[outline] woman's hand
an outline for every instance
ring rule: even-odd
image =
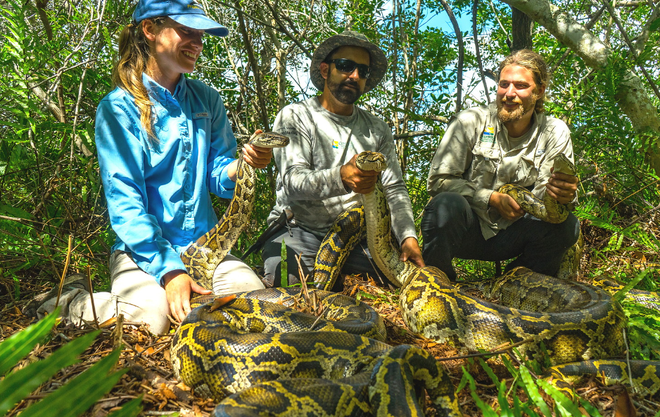
[[[243,160],[253,167],[256,168],[263,168],[267,167],[270,162],[272,158],[272,148],[264,148],[249,144],[247,144],[243,147],[242,154]]]
[[[212,291],[205,289],[192,280],[192,279],[184,270],[175,270],[167,273],[162,280],[166,292],[166,296],[170,309],[170,313],[177,321],[181,322],[191,310],[190,303],[191,294],[195,293],[207,295],[212,293]]]
[[[247,144],[243,147],[241,156],[245,162],[255,168],[266,168],[272,159],[272,148],[265,148],[249,144]],[[228,167],[228,177],[235,182],[236,180],[238,165],[238,160],[234,160]],[[257,130],[254,134],[255,135],[262,132],[261,130]]]

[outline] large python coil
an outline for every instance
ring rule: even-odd
[[[427,351],[414,346],[402,345],[394,348],[384,343],[385,333],[382,319],[372,308],[349,297],[324,291],[310,290],[310,294],[326,307],[326,320],[290,309],[289,305],[297,300],[298,289],[275,288],[239,294],[220,301],[211,297],[195,299],[197,306],[180,325],[172,340],[171,357],[175,376],[197,391],[222,402],[214,409],[213,417],[233,415],[330,416],[419,416],[423,415],[422,399],[425,391],[441,413],[450,416],[460,415],[453,387],[442,367]],[[241,162],[238,167],[237,185],[233,200],[218,225],[192,245],[182,257],[191,277],[206,288],[211,288],[213,272],[236,240],[252,209],[254,169]],[[342,259],[334,259],[334,267],[326,263],[323,279],[336,279],[336,269],[341,268]],[[340,219],[337,227],[341,229],[343,221],[352,221],[353,217]],[[278,135],[263,135],[279,141]],[[322,254],[317,263],[322,264]]]
[[[390,280],[401,285],[400,307],[406,324],[412,331],[441,343],[451,343],[470,352],[488,351],[506,344],[520,342],[524,343],[519,350],[535,358],[546,357],[556,366],[554,375],[579,369],[585,372],[591,369],[604,369],[605,364],[615,366],[617,362],[607,362],[597,359],[619,357],[624,353],[623,331],[626,325],[626,318],[619,304],[613,301],[610,295],[600,288],[537,274],[525,268],[518,268],[498,279],[480,283],[483,289],[489,288],[490,296],[499,297],[499,304],[490,303],[470,295],[448,280],[443,272],[434,267],[418,268],[412,263],[399,261],[398,247],[391,242],[389,210],[381,189],[378,185],[373,192],[363,197],[370,251],[381,270],[391,275]],[[645,376],[637,376],[634,380],[645,383],[657,390],[660,385],[660,364],[650,362]],[[549,213],[550,217],[556,220],[566,216]],[[537,211],[535,215],[544,216],[543,211]],[[374,155],[368,155],[369,160],[374,160]]]

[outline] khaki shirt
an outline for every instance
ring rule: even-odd
[[[491,103],[489,107],[483,106],[473,108],[460,112],[445,133],[434,156],[428,178],[428,192],[432,197],[441,192],[456,192],[464,196],[479,218],[483,236],[487,239],[496,235],[498,231],[506,229],[513,221],[502,218],[497,210],[488,206],[491,193],[509,182],[531,189],[538,198],[543,198],[555,156],[563,152],[569,160],[574,161],[573,149],[569,129],[565,123],[544,113],[534,113],[532,128],[520,138],[509,138],[507,131],[496,115],[496,103]]]
[[[384,121],[355,105],[352,116],[344,116],[335,114],[323,108],[317,97],[289,105],[282,109],[276,118],[273,130],[290,138],[289,146],[273,150],[273,159],[279,171],[276,183],[276,203],[268,219],[270,225],[286,207],[293,211],[295,224],[323,238],[335,220],[341,213],[355,204],[363,202],[360,195],[344,188],[339,168],[357,154],[365,150],[382,152],[387,160],[387,169],[381,173],[381,180],[391,213],[392,227],[399,243],[409,237],[416,237],[412,207],[395,151],[395,145],[390,128]]]

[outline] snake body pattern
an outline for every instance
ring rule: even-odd
[[[506,343],[529,340],[522,350],[539,351],[538,344],[543,340],[553,363],[563,363],[595,357],[611,357],[623,352],[622,330],[625,325],[625,317],[619,306],[611,302],[609,295],[584,284],[572,282],[567,286],[565,281],[536,274],[525,268],[519,268],[499,279],[496,286],[503,295],[502,301],[511,301],[511,306],[490,303],[464,293],[447,279],[444,273],[433,267],[419,268],[410,262],[401,262],[389,233],[380,232],[380,237],[369,241],[371,253],[380,270],[392,272],[391,280],[401,285],[400,307],[406,324],[412,331],[441,343],[448,343],[464,347],[469,351],[489,350]],[[389,230],[389,209],[379,186],[372,193],[364,196],[365,215],[367,226],[379,230]]]
[[[541,200],[524,187],[514,184],[505,184],[497,191],[512,196],[524,211],[543,221],[556,224],[564,222],[570,213],[570,209],[565,205],[558,202],[546,192]],[[575,166],[564,154],[560,153],[553,160],[553,172],[559,172],[571,175],[576,175],[576,170]]]
[[[599,358],[620,357],[624,351],[623,331],[626,325],[626,318],[619,304],[603,289],[580,283],[537,274],[525,268],[516,268],[500,278],[481,282],[479,286],[487,296],[499,298],[499,304],[490,303],[462,292],[460,287],[450,282],[442,271],[434,267],[418,268],[411,263],[404,265],[399,260],[397,247],[392,243],[389,228],[389,211],[381,189],[377,186],[373,193],[363,197],[367,227],[371,227],[381,238],[369,240],[369,250],[382,271],[393,271],[393,282],[398,282],[402,287],[400,306],[406,325],[414,332],[441,343],[449,343],[473,352],[493,349],[512,342],[527,342],[518,350],[537,359],[548,358],[554,366],[549,371],[554,384],[563,384],[573,375],[604,374],[616,381],[631,382],[639,392],[654,393],[660,391],[660,362],[636,361],[604,360]],[[532,200],[535,208],[531,214],[542,219],[548,214],[553,221],[567,216],[568,212],[554,203],[540,211],[537,206],[544,202]],[[635,294],[636,298],[645,300],[651,309],[657,306],[657,294]],[[554,169],[575,169],[564,157]],[[531,194],[528,190],[515,190],[520,193]],[[366,159],[370,162],[375,157],[370,154]],[[566,213],[558,216],[554,209]]]
[[[541,200],[533,194],[527,189],[521,186],[514,184],[506,184],[498,189],[498,192],[510,195],[520,206],[525,212],[545,222],[556,224],[564,222],[570,213],[569,206],[559,203],[546,192]],[[561,261],[557,277],[563,279],[576,279],[579,266],[579,262],[583,249],[584,243],[583,236],[580,229],[578,241],[571,247],[566,252]],[[555,155],[553,162],[553,171],[575,176],[577,172],[575,165],[562,153]]]
[[[425,389],[441,415],[461,416],[453,387],[437,361],[424,350],[404,345],[393,348],[383,343],[382,322],[370,308],[332,293],[312,290],[340,322],[317,319],[268,302],[275,299],[283,305],[296,298],[288,289],[273,289],[242,294],[220,306],[217,301],[202,304],[189,315],[173,337],[172,362],[176,375],[197,391],[222,401],[212,415],[315,415],[375,415],[384,416],[423,415],[418,401]],[[313,277],[321,288],[334,281],[341,267],[343,253],[368,229],[370,249],[380,269],[388,273],[392,281],[402,286],[401,307],[407,325],[414,331],[437,340],[467,346],[468,350],[488,349],[497,344],[520,340],[529,341],[528,346],[536,346],[541,342],[550,347],[554,363],[618,355],[622,349],[620,334],[625,321],[619,305],[608,302],[607,295],[583,284],[573,283],[568,291],[558,283],[520,268],[491,286],[502,300],[514,299],[514,306],[498,306],[468,296],[449,283],[436,268],[420,268],[398,261],[398,250],[389,237],[389,213],[382,192],[378,190],[364,198],[364,208],[353,208],[339,218],[334,232],[324,239]],[[216,258],[204,254],[209,242],[224,242],[219,235],[229,227],[239,226],[231,220],[228,225],[221,225],[198,242],[188,255],[191,260],[187,265],[204,264],[195,274],[204,275],[213,270],[206,263]],[[610,365],[602,360],[557,366],[556,375],[591,366],[598,370]],[[345,333],[346,327],[341,321],[353,322],[348,329],[362,334]],[[532,356],[540,350],[530,347],[524,351]],[[574,311],[565,311],[566,301]],[[379,164],[376,156],[370,163]]]
[[[254,203],[254,190],[256,182],[256,170],[239,157],[234,195],[227,209],[217,224],[210,230],[189,246],[185,252],[181,254],[181,258],[190,276],[204,288],[212,289],[212,282],[214,271],[229,252],[245,227],[249,223]],[[255,133],[247,142],[264,148],[285,147],[289,141],[288,137],[271,132]]]
[[[349,297],[325,291],[310,290],[311,296],[325,307],[327,320],[293,310],[288,305],[299,302],[298,289],[276,288],[239,294],[218,300],[211,296],[193,300],[196,306],[177,329],[172,341],[171,356],[175,376],[200,393],[221,401],[213,413],[214,417],[233,415],[318,416],[423,416],[422,400],[425,392],[443,415],[460,415],[452,384],[440,364],[424,349],[407,345],[392,347],[384,343],[385,333],[382,319],[372,308]],[[239,163],[236,190],[231,204],[217,226],[192,245],[182,257],[191,277],[206,288],[210,288],[214,269],[229,251],[251,211],[254,171],[247,164]],[[317,272],[327,279],[335,279],[337,272],[327,264]],[[353,215],[338,219],[338,229],[351,229],[344,223],[356,220]],[[319,254],[317,264],[323,265],[323,254]],[[278,141],[278,135],[262,134]],[[341,263],[344,258],[331,260]]]

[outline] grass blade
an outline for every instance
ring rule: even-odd
[[[128,369],[124,369],[116,372],[109,373],[111,369],[118,360],[121,349],[117,349],[65,385],[49,395],[41,401],[29,407],[21,413],[21,417],[42,417],[48,414],[59,417],[78,417],[110,390]]]
[[[99,331],[93,331],[66,344],[45,359],[31,364],[15,372],[9,374],[4,380],[0,381],[0,416],[4,416],[7,411],[58,372],[64,368],[78,362],[78,357],[82,352],[86,350],[99,333]]]
[[[11,336],[0,344],[0,376],[4,375],[32,350],[33,348],[47,336],[54,325],[59,313],[59,308],[42,320]]]
[[[542,414],[549,417],[553,415],[550,409],[541,396],[541,395],[534,380],[531,376],[528,370],[525,366],[521,365],[519,368],[520,375],[521,377],[528,395],[540,410],[541,410]]]

